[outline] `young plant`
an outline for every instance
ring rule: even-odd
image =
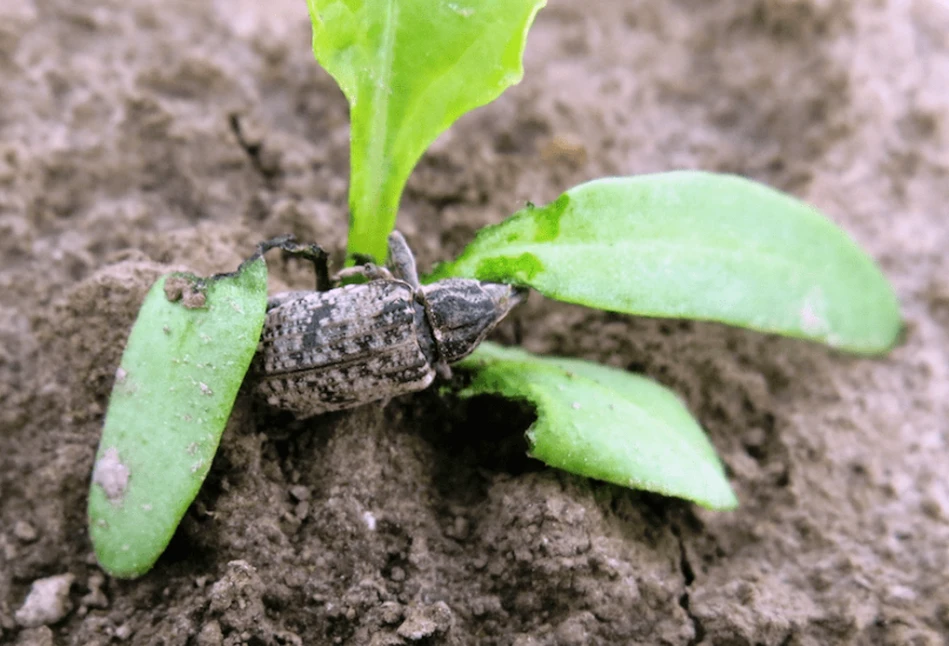
[[[698,172],[676,172],[599,180],[573,188],[545,207],[528,206],[501,224],[483,229],[455,261],[442,264],[423,283],[456,277],[531,287],[548,297],[595,308],[638,315],[709,320],[815,341],[864,356],[883,353],[895,343],[901,324],[896,296],[877,267],[848,237],[814,209],[786,195],[739,177]],[[260,253],[234,277],[208,283],[206,320],[168,301],[161,286],[152,290],[135,324],[110,403],[90,494],[90,527],[100,564],[115,576],[140,576],[156,561],[202,480],[262,329],[266,284]],[[339,83],[352,108],[349,254],[383,260],[407,177],[426,147],[461,114],[492,100],[522,76],[521,58],[527,31],[544,0],[468,0],[463,3],[432,3],[425,0],[307,0],[313,25],[313,53]],[[714,510],[738,506],[722,466],[704,433],[674,393],[643,377],[580,360],[539,356],[486,343],[456,366],[470,374],[461,397],[493,394],[529,403],[538,417],[527,433],[530,455],[573,473],[687,499]],[[171,384],[194,383],[191,400],[162,397]],[[239,321],[237,339],[217,330],[220,320]],[[155,342],[180,331],[166,351]],[[145,516],[160,519],[147,529],[137,529]],[[134,392],[159,393],[151,399],[129,397]],[[198,419],[202,423],[196,434],[188,430]],[[226,345],[234,355],[218,356]]]
[[[350,104],[351,135],[350,220],[348,251],[382,261],[386,255],[386,238],[394,226],[402,192],[411,171],[426,148],[462,114],[490,102],[523,76],[521,60],[527,32],[544,0],[482,0],[434,3],[429,0],[307,0],[313,28],[313,52],[323,67],[335,78]]]

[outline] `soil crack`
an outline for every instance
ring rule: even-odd
[[[679,605],[683,608],[692,623],[694,631],[694,637],[688,642],[688,646],[694,646],[702,642],[705,636],[706,632],[699,618],[690,610],[690,598],[689,589],[695,578],[695,572],[690,563],[688,557],[681,531],[674,523],[671,527],[678,544],[680,556],[679,561],[680,571],[683,577],[684,585],[684,590],[678,600]]]

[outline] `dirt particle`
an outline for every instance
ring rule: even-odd
[[[311,492],[309,488],[303,485],[294,485],[289,488],[290,495],[296,500],[301,502],[310,500]]]
[[[86,609],[91,608],[104,609],[108,607],[109,601],[106,595],[102,589],[105,579],[103,575],[99,573],[94,573],[89,578],[87,584],[89,591],[80,601],[81,606]]]
[[[167,277],[164,286],[164,291],[166,298],[169,302],[181,302],[184,307],[188,309],[200,309],[206,307],[206,294],[204,288],[197,279],[179,275]]]
[[[36,529],[26,521],[20,520],[15,523],[13,530],[14,536],[21,541],[25,543],[30,543],[36,540],[38,535]]]
[[[383,624],[392,625],[401,621],[405,615],[402,607],[399,603],[392,601],[387,601],[382,604],[381,609],[381,620]]]
[[[30,628],[53,624],[63,619],[72,610],[72,605],[69,599],[69,591],[75,578],[72,574],[67,573],[34,581],[23,605],[15,612],[15,619],[20,626]]]
[[[266,589],[255,568],[244,560],[229,561],[225,575],[212,585],[209,594],[209,612],[216,617],[223,632],[248,632],[257,635],[269,628],[263,602],[263,595]]]
[[[934,520],[945,520],[949,515],[946,511],[942,502],[934,497],[926,497],[920,504],[922,512],[928,517]]]
[[[366,526],[369,531],[375,531],[377,525],[377,521],[374,515],[370,511],[366,511],[362,513],[362,518]]]
[[[165,281],[164,288],[164,292],[167,300],[171,302],[178,302],[183,296],[184,292],[188,287],[190,283],[186,278],[179,276],[171,276]]]
[[[215,620],[211,620],[203,626],[196,639],[197,646],[220,646],[223,642],[223,634],[219,622]]]
[[[406,613],[406,618],[396,631],[399,636],[410,641],[418,641],[449,630],[452,623],[452,612],[446,603],[438,602],[434,604],[421,606],[412,606]]]
[[[467,518],[460,516],[456,516],[453,521],[452,525],[447,529],[446,534],[447,535],[458,540],[464,540],[469,536],[470,530],[470,524]]]
[[[206,307],[206,296],[203,292],[193,291],[195,292],[186,293],[182,299],[182,304],[188,309],[200,309]]]
[[[595,619],[587,612],[583,612],[569,618],[560,624],[556,631],[557,643],[566,646],[581,646],[590,642],[590,636],[585,624],[590,623],[595,623]]]
[[[917,595],[913,589],[903,585],[893,585],[887,588],[885,596],[886,602],[891,605],[899,607],[912,607],[917,601]]]
[[[54,635],[51,629],[45,626],[42,626],[37,628],[24,630],[20,633],[16,642],[17,646],[55,646]]]
[[[119,505],[123,502],[130,475],[129,468],[120,461],[118,450],[114,447],[110,447],[105,452],[103,457],[98,460],[94,468],[92,482],[101,486],[108,500],[115,505]]]

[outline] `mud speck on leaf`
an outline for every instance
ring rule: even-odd
[[[206,306],[206,287],[195,277],[180,275],[174,275],[167,278],[165,282],[164,289],[165,295],[168,301],[172,302],[176,302],[180,301],[185,308],[190,309],[199,309]]]
[[[117,448],[111,447],[106,450],[101,458],[97,461],[93,470],[92,480],[94,484],[101,486],[108,500],[115,505],[121,505],[124,499],[124,495],[127,490],[130,474],[128,467],[122,463]]]

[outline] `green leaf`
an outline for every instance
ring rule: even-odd
[[[307,0],[313,27],[313,51],[319,62],[338,82],[351,106],[351,164],[349,252],[385,259],[386,237],[393,228],[402,191],[411,171],[425,149],[461,115],[498,97],[506,87],[518,82],[523,74],[521,59],[527,32],[544,0],[459,0],[447,3],[425,0]]]
[[[757,330],[819,341],[844,350],[865,354],[880,353],[894,345],[902,325],[896,295],[877,266],[849,237],[813,208],[778,191],[736,176],[682,171],[662,174],[597,180],[576,187],[545,207],[528,206],[501,224],[482,230],[456,261],[439,266],[429,280],[457,276],[528,285],[552,298],[597,308],[639,315],[718,321]]]
[[[674,393],[649,379],[619,370],[579,360],[541,357],[516,349],[484,342],[475,353],[455,366],[473,373],[473,381],[460,394],[465,397],[490,393],[528,402],[536,408],[537,420],[527,432],[530,455],[552,466],[577,474],[621,485],[691,500],[707,508],[721,510],[734,509],[738,504],[714,450],[704,433]]]
[[[95,462],[88,506],[90,534],[99,563],[106,572],[116,577],[136,577],[148,571],[167,546],[177,526],[207,474],[238,391],[257,346],[265,315],[267,270],[263,259],[259,254],[243,264],[237,273],[203,280],[183,273],[163,277],[150,289],[129,337],[116,377]]]

